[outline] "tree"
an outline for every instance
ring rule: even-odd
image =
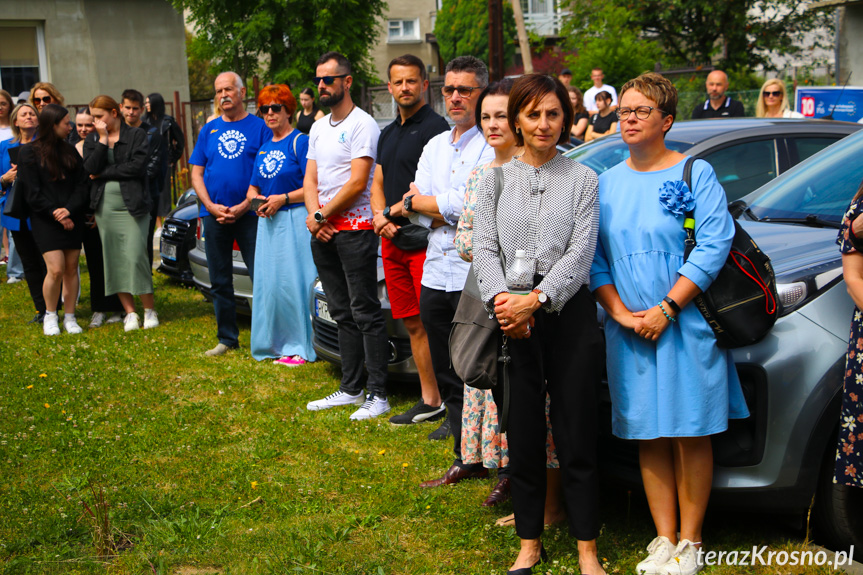
[[[814,47],[825,47],[830,40],[817,31],[833,27],[827,12],[806,10],[806,0],[641,0],[635,3],[628,0],[611,0],[611,3],[631,10],[633,25],[643,30],[644,34],[662,45],[665,66],[692,62],[707,63],[717,61],[720,67],[735,69],[753,68],[760,65],[767,69],[777,69],[776,56],[797,56]],[[588,12],[606,4],[606,0],[570,0],[575,12]]]
[[[660,52],[656,43],[643,37],[639,27],[632,23],[633,15],[631,9],[608,2],[600,1],[595,3],[572,2],[570,18],[564,24],[562,35],[565,39],[564,49],[575,54],[566,60],[573,73],[574,83],[586,89],[593,85],[589,80],[591,68],[601,67],[605,75],[605,82],[619,87],[628,80],[644,72],[653,70]]]
[[[437,13],[434,31],[442,59],[447,62],[458,56],[472,55],[485,62],[489,60],[488,13],[488,0],[443,0],[441,8]],[[504,59],[507,64],[512,61],[517,43],[517,33],[511,4],[507,0],[503,4],[504,44]]]
[[[296,90],[312,83],[316,59],[324,53],[333,50],[343,53],[352,63],[355,86],[377,83],[369,49],[377,40],[386,6],[385,0],[247,0],[241,2],[221,0],[171,0],[177,11],[187,10],[197,32],[189,50],[198,59],[212,61],[211,73],[233,70],[245,79],[262,72],[267,81],[288,83]]]
[[[186,29],[186,39],[187,61],[189,79],[190,99],[194,101],[199,100],[211,99],[213,97],[215,76],[209,72],[211,66],[211,62],[207,60],[202,60],[197,57],[191,46],[194,38],[194,36]]]

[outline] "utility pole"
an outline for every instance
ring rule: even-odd
[[[524,22],[524,19],[520,0],[510,0],[513,8],[514,17],[516,25],[518,37],[524,68],[524,74],[533,74],[532,56]]]
[[[503,37],[503,9],[502,0],[488,0],[489,24],[488,35],[489,33],[489,73],[490,81],[500,81],[504,76],[504,60]]]

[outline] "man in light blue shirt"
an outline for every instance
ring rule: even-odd
[[[446,101],[447,114],[455,124],[454,128],[431,139],[423,151],[411,189],[406,195],[402,209],[413,221],[431,229],[421,285],[420,314],[427,333],[434,369],[441,395],[447,408],[447,417],[441,428],[429,435],[430,439],[445,439],[451,431],[454,436],[455,461],[444,477],[423,483],[423,488],[456,483],[462,479],[487,476],[487,471],[479,464],[464,465],[461,460],[461,433],[463,384],[450,365],[448,341],[452,321],[470,266],[458,256],[454,243],[457,222],[462,211],[467,179],[473,169],[494,160],[494,152],[475,125],[475,105],[479,95],[488,83],[488,71],[484,63],[471,56],[462,56],[451,61],[446,67],[445,84],[442,91]]]

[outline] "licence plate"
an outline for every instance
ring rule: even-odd
[[[335,323],[330,314],[328,310],[328,302],[315,298],[315,315],[320,319],[327,322],[331,323]]]
[[[160,248],[160,252],[162,257],[176,261],[176,250],[177,246],[163,241],[162,240]]]

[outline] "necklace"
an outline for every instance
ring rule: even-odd
[[[329,122],[331,127],[336,127],[346,120],[347,118],[356,107],[355,103],[351,109],[346,116],[334,124],[332,118],[332,113],[329,118]]]

